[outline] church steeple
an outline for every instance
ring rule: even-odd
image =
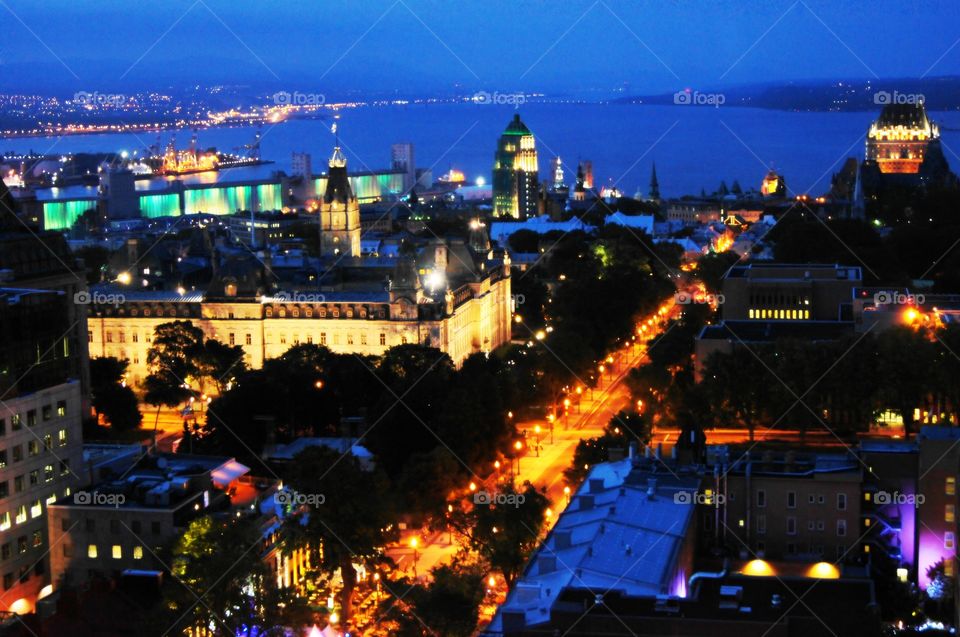
[[[659,185],[656,170],[655,161],[652,165],[649,194],[649,198],[654,201],[660,201],[660,196]]]

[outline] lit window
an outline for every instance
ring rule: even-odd
[[[953,476],[947,476],[945,484],[945,491],[946,495],[955,495],[956,491],[956,478]]]
[[[42,505],[41,501],[37,498],[32,505],[30,510],[30,514],[31,518],[36,518],[42,515]]]
[[[141,546],[137,546],[133,548],[133,559],[138,560],[142,559],[143,555],[143,550]]]
[[[846,520],[842,519],[837,520],[837,536],[842,537],[846,535]]]
[[[27,521],[27,516],[26,505],[20,505],[17,510],[15,521],[17,524],[21,524]]]
[[[955,532],[945,532],[944,537],[944,548],[947,550],[953,550],[955,547]]]
[[[112,545],[112,559],[122,559],[122,549],[121,545]]]
[[[955,505],[951,504],[947,504],[945,507],[945,521],[951,523],[955,521]]]
[[[88,558],[95,559],[98,557],[97,545],[93,544],[89,544],[87,552]]]
[[[5,512],[0,515],[0,531],[4,531],[8,530],[11,526],[11,517],[9,512]]]

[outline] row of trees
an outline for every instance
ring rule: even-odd
[[[651,363],[634,371],[629,379],[635,396],[656,405],[666,424],[682,427],[742,427],[753,435],[757,428],[795,429],[801,432],[828,427],[840,436],[867,430],[881,412],[889,410],[901,416],[908,435],[916,429],[915,411],[939,416],[938,420],[960,421],[960,390],[955,382],[960,370],[960,327],[952,325],[935,331],[898,326],[876,334],[854,334],[836,341],[803,341],[786,339],[771,343],[742,343],[734,332],[729,335],[734,347],[730,353],[714,353],[705,361],[702,383],[693,384],[691,355],[681,347],[670,356],[671,347],[650,347]],[[679,361],[672,369],[657,357]],[[679,328],[667,333],[671,340],[685,330]]]

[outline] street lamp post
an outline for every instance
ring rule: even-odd
[[[417,537],[413,537],[410,541],[410,544],[413,549],[414,564],[413,567],[414,576],[415,580],[418,577],[417,572],[417,567],[419,555],[418,551],[418,547],[419,541]]]

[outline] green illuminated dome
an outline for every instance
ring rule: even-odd
[[[519,114],[515,114],[513,120],[508,125],[504,132],[504,135],[515,135],[520,136],[529,135],[533,134],[521,120]]]

